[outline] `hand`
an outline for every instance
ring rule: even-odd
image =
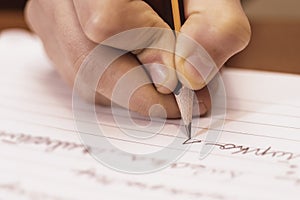
[[[186,83],[185,85],[195,90],[199,90],[206,86],[207,84],[230,57],[245,48],[250,39],[250,26],[247,18],[244,13],[239,0],[233,0],[229,1],[225,0],[184,0],[185,8],[186,21],[180,32],[195,40],[199,44],[201,44],[212,58],[214,62],[210,63],[204,62],[208,59],[202,54],[197,54],[197,47],[188,44],[184,38],[179,37],[176,43],[176,50],[183,54],[185,58],[176,58],[176,63],[173,63],[173,55],[160,51],[151,51],[147,50],[136,56],[143,64],[150,63],[161,63],[167,66],[176,67],[177,73],[182,75],[181,82]],[[142,27],[153,27],[170,28],[165,22],[142,1],[122,0],[116,1],[108,0],[100,1],[89,0],[85,1],[79,0],[74,0],[79,19],[85,33],[91,40],[98,43],[111,36],[125,30]],[[163,84],[157,86],[158,91],[165,93],[171,93],[167,88],[174,88],[177,82],[177,78],[173,71],[168,71],[158,66],[149,69],[151,78]],[[149,2],[160,3],[160,0],[146,0]],[[189,64],[185,59],[189,59],[193,61],[194,65]],[[173,43],[166,40],[165,43]],[[103,9],[104,7],[112,9]],[[110,24],[105,26],[102,24]]]
[[[75,0],[68,0],[62,1],[58,0],[46,1],[32,0],[28,2],[26,10],[26,18],[31,27],[40,37],[44,44],[46,51],[62,77],[70,83],[73,84],[77,71],[85,57],[102,41],[117,33],[133,28],[146,27],[156,27],[169,28],[167,24],[143,1],[118,0],[119,1],[107,0],[98,1],[90,0],[83,1]],[[236,52],[242,49],[248,42],[250,33],[247,23],[237,0],[232,5],[229,3],[222,3],[226,5],[224,14],[238,16],[243,18],[231,18],[238,21],[241,20],[241,23],[230,22],[224,23],[219,19],[214,19],[215,16],[207,12],[201,14],[191,8],[206,9],[218,8],[222,11],[222,6],[217,6],[221,3],[216,1],[216,7],[210,6],[205,7],[206,2],[197,7],[199,0],[186,1],[188,19],[182,29],[182,31],[191,36],[204,46],[220,67],[226,59]],[[140,88],[132,95],[129,106],[125,105],[120,105],[147,116],[149,110],[153,104],[161,104],[166,110],[169,118],[181,117],[173,96],[169,94],[176,85],[177,81],[176,73],[172,70],[166,70],[152,67],[148,69],[151,78],[162,84],[157,84],[155,89],[151,83]],[[136,55],[128,54],[121,57],[110,66],[101,79],[98,87],[96,96],[97,102],[103,105],[110,105],[111,96],[111,92],[119,78],[127,72],[139,65],[139,61],[143,63],[161,63],[171,67],[175,66],[173,62],[173,55],[167,52],[147,49],[147,50],[136,53]],[[201,114],[204,114],[210,108],[210,100],[207,88],[204,88],[196,93],[200,103]],[[215,27],[221,27],[218,31],[214,32],[206,27],[196,27],[195,32],[191,28],[199,21],[206,21],[206,20],[214,22]],[[191,81],[196,83],[195,86],[200,85],[197,78],[189,75],[182,66],[176,66],[177,71],[182,71]],[[214,39],[208,38],[211,33],[215,34],[220,42],[219,44],[226,44],[234,41],[225,49],[223,45],[215,46]],[[240,29],[249,34],[240,43]],[[140,78],[149,79],[147,73],[141,70]],[[210,42],[202,39],[204,34]]]
[[[182,74],[185,79],[189,81],[190,87],[196,90],[202,89],[210,81],[229,58],[246,47],[250,40],[251,30],[248,20],[241,6],[240,0],[184,0],[186,20],[185,24],[181,28],[180,32],[190,37],[203,46],[215,63],[207,62],[207,57],[197,51],[197,46],[191,45],[182,36],[177,39],[176,51],[181,53],[183,57],[195,63],[192,65],[184,59],[176,57],[176,69],[179,74]]]

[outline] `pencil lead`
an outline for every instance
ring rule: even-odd
[[[189,125],[185,125],[186,132],[189,140],[190,138],[191,140],[191,123],[187,124]]]

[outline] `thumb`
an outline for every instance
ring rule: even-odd
[[[186,21],[182,27],[181,32],[182,34],[178,37],[176,51],[182,58],[176,58],[176,70],[183,75],[185,79],[189,81],[192,89],[198,90],[204,87],[210,81],[229,58],[246,47],[250,39],[250,26],[247,18],[242,8],[239,0],[212,0],[208,1],[194,0],[185,0],[185,7]]]

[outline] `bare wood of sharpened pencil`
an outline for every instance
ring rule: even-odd
[[[178,0],[171,0],[172,6],[173,19],[175,31],[179,32],[181,28],[181,22],[180,15],[179,4]]]
[[[178,92],[175,93],[175,97],[183,120],[188,139],[191,139],[191,130],[192,122],[193,102],[194,94],[192,90],[186,87],[181,85],[181,83],[180,82],[181,87]],[[181,15],[180,11],[179,0],[171,0],[172,8],[173,19],[174,29],[177,33],[180,32],[181,26]]]

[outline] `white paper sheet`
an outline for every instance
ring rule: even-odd
[[[203,160],[199,160],[198,148],[202,145],[213,145],[208,143],[194,144],[182,158],[161,171],[140,175],[134,175],[117,172],[102,165],[86,152],[77,133],[73,118],[72,107],[72,90],[63,83],[47,59],[38,39],[24,32],[18,31],[8,31],[0,34],[0,159],[0,199],[137,199],[240,199],[299,199],[300,192],[300,76],[293,75],[233,69],[224,70],[223,75],[226,86],[228,111],[222,135],[214,145],[212,153]],[[128,147],[133,152],[136,147],[148,150],[150,145],[163,146],[172,137],[171,132],[178,128],[175,121],[169,121],[165,129],[165,135],[160,135],[159,140],[147,140],[137,145],[115,129],[109,108],[98,108],[102,116],[101,121],[111,142]],[[206,130],[193,140],[202,140]],[[193,127],[200,130],[202,127]]]

